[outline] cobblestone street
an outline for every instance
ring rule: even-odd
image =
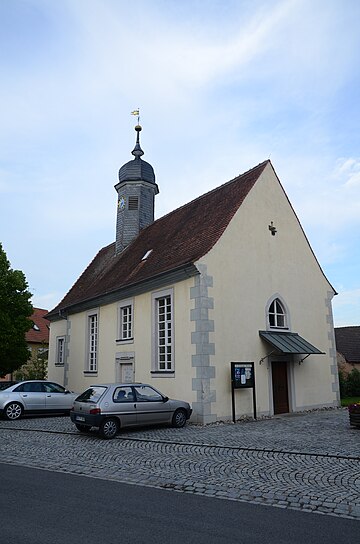
[[[0,419],[0,462],[15,464],[100,478],[140,485],[150,486],[229,499],[330,514],[360,520],[360,430],[349,426],[347,410],[325,410],[256,421],[216,424],[206,426],[188,425],[182,429],[162,427],[122,431],[115,440],[103,441],[94,433],[80,434],[67,417],[41,417],[27,418],[13,422]]]

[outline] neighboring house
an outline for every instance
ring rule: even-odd
[[[29,352],[29,360],[35,360],[40,357],[43,357],[47,359],[49,344],[49,337],[50,321],[44,317],[48,314],[48,310],[36,308],[33,308],[33,313],[30,318],[32,322],[32,326],[26,334],[26,339]],[[12,375],[10,373],[1,379],[8,380],[12,379]]]
[[[30,359],[36,359],[41,356],[43,357],[47,355],[49,344],[49,335],[50,321],[44,317],[48,314],[48,310],[38,308],[34,308],[33,314],[30,318],[33,323],[32,327],[26,334],[26,339],[30,353]]]
[[[192,421],[206,423],[232,418],[231,362],[253,362],[255,370],[257,414],[264,415],[339,405],[339,389],[331,301],[335,293],[316,259],[295,213],[269,160],[155,221],[154,216],[154,199],[158,191],[152,166],[143,160],[139,139],[140,126],[136,126],[137,140],[133,152],[134,158],[119,170],[116,241],[101,249],[61,302],[46,316],[51,322],[49,362],[49,378],[79,392],[94,382],[135,381],[150,383],[169,396],[190,401],[193,408]],[[235,417],[253,413],[252,389],[235,390]]]
[[[349,326],[343,327],[335,328],[335,334],[337,354],[337,358],[339,370],[341,370],[347,374],[354,368],[358,368],[360,372],[360,326]]]

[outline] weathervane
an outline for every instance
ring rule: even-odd
[[[140,124],[140,117],[139,108],[131,112],[131,115],[137,116],[137,122],[139,126]]]

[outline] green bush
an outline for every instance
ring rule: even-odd
[[[354,368],[349,374],[347,380],[347,386],[348,396],[359,396],[360,394],[360,372],[358,369]]]
[[[24,365],[19,369],[13,373],[14,379],[18,381],[37,379],[47,379],[47,360],[40,357],[36,357],[38,358],[33,358],[29,360],[29,362]]]
[[[360,371],[354,367],[349,374],[345,374],[343,371],[339,371],[339,378],[340,392],[341,398],[352,397],[356,397],[360,396]]]
[[[341,370],[339,370],[339,380],[340,394],[341,398],[343,398],[347,397],[347,375]]]

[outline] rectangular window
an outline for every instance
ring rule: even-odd
[[[97,372],[97,368],[98,342],[98,313],[88,314],[88,353],[87,366],[86,370],[89,372]]]
[[[134,314],[133,307],[133,300],[127,300],[121,302],[118,307],[118,342],[128,342],[133,340],[133,318]]]
[[[162,293],[154,294],[153,299],[154,331],[155,335],[154,342],[154,354],[153,371],[158,372],[174,372],[174,337],[173,330],[174,326],[173,319],[173,293],[171,289]]]
[[[121,338],[122,340],[126,340],[132,338],[132,308],[130,305],[121,308]]]
[[[56,364],[61,365],[65,364],[64,363],[64,355],[65,341],[65,337],[58,337],[56,343]]]

